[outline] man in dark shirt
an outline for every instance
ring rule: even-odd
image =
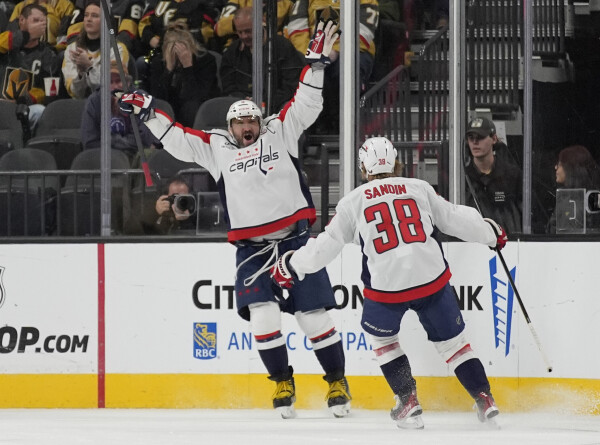
[[[233,21],[235,30],[238,36],[238,40],[233,42],[224,53],[221,64],[220,73],[223,89],[223,94],[245,98],[251,98],[252,94],[252,8],[241,8],[236,11]],[[288,101],[292,98],[296,90],[301,72],[304,66],[304,61],[302,56],[286,38],[276,34],[273,39],[275,59],[273,67],[276,71],[274,78],[275,83],[271,110],[278,110]],[[268,59],[265,52],[265,68],[264,72],[268,72],[266,63]],[[263,99],[268,96],[264,92]]]
[[[478,207],[483,216],[494,219],[509,233],[521,232],[522,222],[522,179],[521,170],[505,156],[497,156],[497,151],[506,150],[506,146],[498,138],[494,123],[486,118],[475,118],[469,122],[466,133],[469,153],[469,158],[465,168],[465,172],[469,180],[467,190],[467,206]]]

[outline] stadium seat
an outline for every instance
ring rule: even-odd
[[[158,98],[154,97],[155,104],[155,108],[157,108],[165,112],[170,118],[174,120],[175,118],[175,114],[173,109],[169,102],[163,99]]]
[[[53,233],[56,225],[56,197],[59,186],[58,174],[52,172],[56,171],[56,162],[50,154],[41,150],[25,148],[21,148],[7,153],[0,158],[0,172],[13,173],[4,175],[0,173],[0,236],[32,236],[49,235]],[[17,174],[13,172],[32,172],[30,173]]]
[[[60,212],[59,225],[57,230],[59,235],[92,236],[100,235],[101,222],[100,209],[101,182],[100,177],[101,149],[88,149],[77,155],[73,161],[70,169],[74,171],[88,171],[88,173],[73,173],[67,176],[65,184],[60,195]],[[125,174],[113,174],[111,178],[111,231],[115,233],[122,233],[125,220],[129,218],[130,205],[129,200],[129,176]],[[111,170],[128,170],[130,166],[129,159],[121,150],[111,150]]]
[[[0,156],[9,151],[15,148],[21,148],[23,145],[23,134],[21,122],[16,118],[16,104],[4,100],[0,100]]]
[[[196,114],[193,128],[197,130],[227,129],[226,116],[230,106],[241,98],[229,96],[223,96],[210,99],[201,104]]]
[[[42,114],[36,128],[34,136],[27,143],[27,147],[40,149],[48,152],[52,154],[56,160],[58,170],[68,170],[71,164],[76,155],[82,151],[81,138],[81,122],[86,100],[74,99],[69,98],[67,99],[58,99],[48,104]]]

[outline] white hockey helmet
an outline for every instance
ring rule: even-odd
[[[367,139],[359,149],[359,166],[363,165],[368,175],[375,175],[385,173],[394,173],[395,163],[397,156],[397,151],[391,142],[386,137],[375,137]]]
[[[227,113],[226,118],[228,127],[231,131],[231,122],[233,119],[240,118],[248,116],[252,116],[258,119],[260,127],[262,124],[262,114],[261,110],[253,101],[247,100],[240,100],[233,103],[230,107]]]

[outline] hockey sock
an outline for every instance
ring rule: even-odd
[[[289,371],[287,350],[285,344],[271,349],[263,349],[258,351],[262,361],[271,377],[281,379],[276,381],[286,380],[290,377],[285,378]]]
[[[337,376],[331,381],[340,379],[344,377],[345,367],[345,359],[342,342],[339,340],[334,343],[323,348],[318,349],[314,346],[314,352],[318,360],[327,376]]]
[[[401,397],[409,394],[416,389],[416,382],[413,377],[410,365],[407,357],[405,354],[387,363],[380,365],[382,372],[393,392]]]
[[[455,372],[458,379],[463,386],[473,398],[481,392],[490,393],[490,385],[483,366],[480,360],[476,358],[473,358],[463,363],[456,367]]]

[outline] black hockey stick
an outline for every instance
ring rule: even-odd
[[[100,0],[102,5],[103,13],[110,38],[111,47],[114,53],[119,75],[125,91],[129,91],[131,87],[127,81],[127,78],[125,74],[121,57],[116,38],[116,34],[112,24],[111,15],[107,0]],[[146,185],[148,187],[153,186],[153,183],[142,143],[137,119],[133,113],[129,115],[140,159],[141,164],[144,174]]]
[[[540,352],[547,368],[547,372],[551,373],[553,369],[547,356],[545,353],[538,335],[534,328],[530,318],[519,293],[515,283],[509,270],[501,251],[496,249],[495,251],[502,264],[504,270],[516,297],[522,313],[526,321],[531,333]],[[483,213],[479,204],[471,181],[465,171],[465,179],[478,211],[484,217]],[[464,141],[463,143],[463,150],[464,148]],[[466,166],[466,163],[462,163]]]

